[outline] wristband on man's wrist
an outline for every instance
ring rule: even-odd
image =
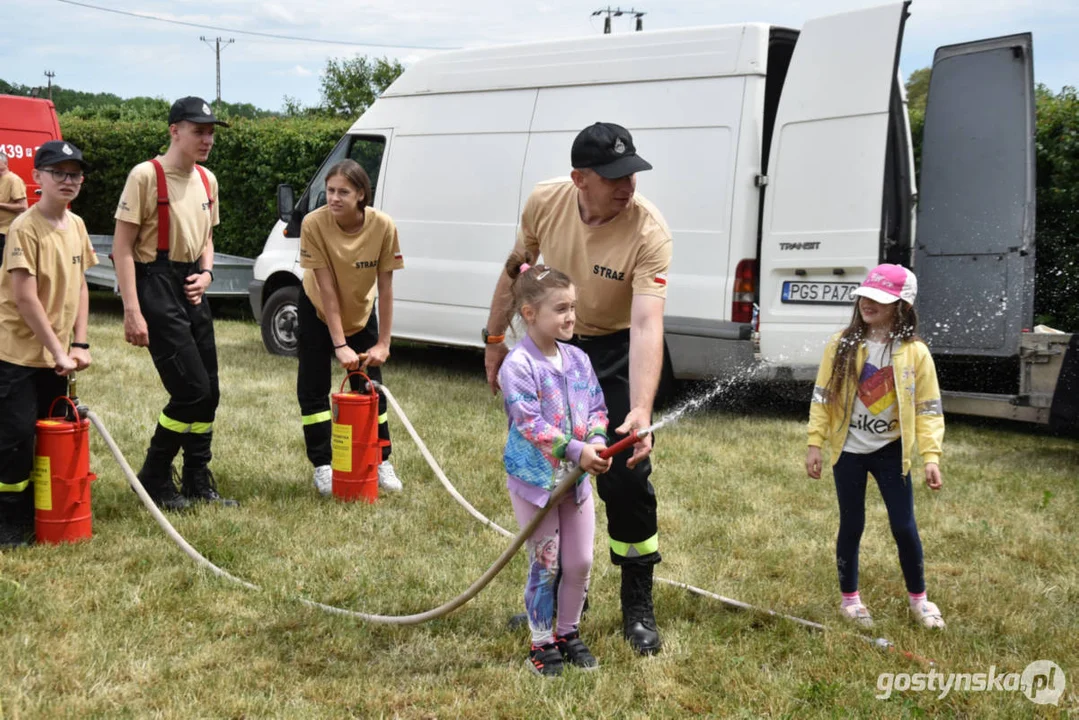
[[[81,342],[72,342],[69,347],[89,350],[90,348],[89,343]]]
[[[335,350],[343,348],[348,347],[348,346],[347,342],[340,345],[335,345],[333,349]]]
[[[211,278],[211,282],[215,281],[214,280],[214,275],[212,270],[210,269],[204,269],[199,269],[198,273],[201,274],[205,273],[209,274]]]

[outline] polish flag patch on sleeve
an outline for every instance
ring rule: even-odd
[[[394,257],[395,260],[403,260],[403,254],[401,253],[396,253]]]
[[[657,285],[666,286],[667,284],[667,273],[659,273],[654,277],[654,281]]]

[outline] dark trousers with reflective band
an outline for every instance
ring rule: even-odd
[[[315,467],[331,464],[332,417],[329,394],[331,390],[331,364],[336,362],[333,342],[327,325],[318,317],[316,309],[306,294],[301,293],[298,304],[298,358],[297,395],[301,411],[307,456]],[[346,338],[348,346],[358,353],[364,353],[378,342],[378,326],[376,314],[373,310],[366,326],[358,332]],[[378,436],[382,450],[382,460],[388,460],[391,451],[386,399],[380,392],[378,403]],[[381,367],[368,367],[365,374],[376,382],[382,382]],[[352,390],[359,390],[363,379],[355,375],[349,380]],[[335,393],[340,385],[339,380],[332,388]]]
[[[597,478],[598,492],[605,505],[607,519],[611,561],[617,565],[633,564],[650,565],[660,562],[661,558],[658,548],[657,502],[654,489],[649,479],[652,469],[650,459],[646,459],[631,469],[625,465],[633,453],[627,451],[613,457],[611,470]],[[608,434],[611,445],[623,437],[613,431],[624,422],[630,408],[629,358],[630,340],[629,329],[608,335],[591,337],[575,336],[572,342],[587,353],[603,391],[609,417]]]
[[[46,417],[52,400],[67,393],[67,379],[59,376],[50,368],[27,367],[0,361],[0,523],[29,530],[33,526],[34,516],[33,487],[30,478],[33,465],[37,419]],[[57,409],[57,415],[62,414],[62,409]]]
[[[191,304],[184,293],[185,278],[199,270],[199,263],[179,263],[169,261],[166,253],[159,253],[155,263],[135,263],[137,290],[140,306],[148,328],[150,353],[161,380],[169,396],[169,401],[160,415],[147,460],[157,470],[165,471],[181,447],[184,452],[184,467],[189,470],[205,468],[211,460],[212,429],[219,400],[218,366],[212,314],[206,297],[197,305]]]
[[[902,440],[897,440],[872,453],[862,454],[843,452],[833,467],[833,471],[840,513],[839,531],[837,535],[836,556],[837,568],[841,591],[850,594],[858,589],[858,567],[860,542],[865,522],[865,499],[868,473],[874,476],[887,510],[891,530],[896,543],[901,567],[908,592],[920,593],[925,591],[923,551],[914,515],[913,491],[910,473],[902,473]]]

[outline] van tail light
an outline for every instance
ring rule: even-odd
[[[759,261],[754,259],[743,259],[736,265],[735,280],[733,292],[731,318],[733,322],[753,323],[754,305],[757,289],[759,266]]]

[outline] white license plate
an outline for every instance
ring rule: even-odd
[[[787,303],[845,304],[853,303],[854,297],[851,293],[860,285],[855,283],[793,281],[784,281],[782,288],[782,302]]]

